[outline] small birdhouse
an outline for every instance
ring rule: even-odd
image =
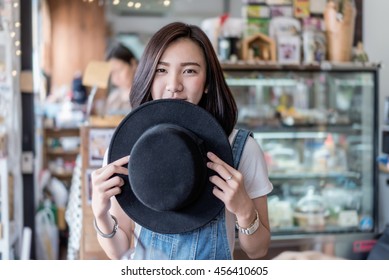
[[[256,34],[251,36],[243,39],[242,46],[242,59],[246,61],[276,61],[276,46],[275,41],[266,35],[261,33]]]

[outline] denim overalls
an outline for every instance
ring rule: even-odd
[[[180,260],[230,260],[232,256],[229,246],[226,229],[225,220],[225,208],[223,208],[217,216],[210,222],[204,226],[189,232],[177,234],[162,234],[154,232],[142,227],[138,239],[138,243],[136,247],[134,259],[157,259]],[[251,132],[239,129],[233,143],[232,150],[235,169],[239,166],[240,158],[246,141]]]

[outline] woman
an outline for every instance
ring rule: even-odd
[[[159,30],[151,39],[146,47],[136,72],[130,96],[131,106],[135,108],[148,101],[168,98],[181,99],[202,107],[213,115],[223,128],[231,144],[237,132],[234,128],[237,118],[237,108],[233,97],[225,81],[221,67],[213,48],[207,36],[199,27],[180,23],[171,23]],[[267,171],[262,151],[254,139],[250,136],[245,145],[238,170],[227,164],[211,152],[207,153],[209,161],[207,165],[209,169],[215,171],[217,175],[210,177],[210,181],[216,186],[213,191],[214,195],[225,204],[225,221],[223,225],[226,231],[227,241],[230,254],[226,258],[231,259],[234,248],[235,236],[235,220],[239,230],[239,241],[241,249],[251,258],[259,258],[265,255],[269,246],[270,238],[267,204],[267,195],[273,187],[268,178]],[[128,175],[128,169],[121,166],[128,164],[129,157],[124,157],[95,171],[92,175],[93,194],[92,203],[99,243],[110,258],[115,259],[121,258],[131,246],[132,235],[133,231],[139,232],[139,227],[122,210],[114,196],[120,193],[123,180],[114,174]],[[203,240],[204,244],[199,245],[207,246],[208,240]],[[224,258],[217,255],[215,258]]]
[[[110,83],[114,88],[108,95],[106,103],[106,115],[125,115],[129,113],[131,109],[131,106],[129,102],[129,96],[138,62],[134,55],[127,47],[120,43],[117,43],[108,50],[106,57],[106,61],[108,61],[110,68]]]

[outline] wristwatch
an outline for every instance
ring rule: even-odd
[[[240,232],[247,235],[251,235],[255,233],[259,227],[259,217],[258,212],[259,211],[255,210],[256,214],[256,217],[254,221],[250,224],[248,228],[244,228],[240,227],[237,221],[236,222],[236,227],[238,230]]]

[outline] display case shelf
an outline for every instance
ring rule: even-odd
[[[321,132],[316,125],[316,127],[312,129],[308,128],[298,128],[294,127],[280,128],[277,129],[277,133],[275,129],[260,129],[260,132],[254,132],[254,138],[259,140],[262,139],[325,139],[329,134],[336,133],[346,133],[349,135],[360,135],[360,129],[358,129],[347,127],[343,128],[339,127],[322,127]]]
[[[306,173],[308,172],[295,173],[297,172],[290,173],[284,172],[286,173],[270,173],[268,177],[272,180],[284,180],[288,179],[292,180],[311,179],[323,179],[340,178],[344,177],[345,178],[359,179],[361,178],[361,174],[357,172],[324,172],[318,173],[312,172]]]

